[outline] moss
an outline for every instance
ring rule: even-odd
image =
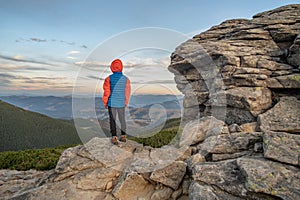
[[[278,194],[278,191],[274,190],[273,191],[272,189],[271,194],[275,196],[276,195]]]
[[[269,173],[268,176],[272,178],[276,178],[275,177],[272,173]]]
[[[255,191],[258,187],[259,186],[251,181],[248,181],[248,186],[251,190]]]
[[[300,82],[300,74],[294,74],[296,75],[292,75],[287,78],[294,81]]]

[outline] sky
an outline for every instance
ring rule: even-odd
[[[1,0],[0,17],[0,95],[40,95],[67,96],[75,92],[79,94],[101,94],[102,90],[103,79],[110,74],[109,65],[114,58],[121,58],[124,63],[124,74],[130,78],[134,94],[180,94],[176,88],[172,73],[167,70],[170,60],[170,55],[176,46],[187,39],[214,26],[228,19],[244,18],[249,19],[257,13],[285,5],[300,2],[289,0],[253,0],[249,1],[233,0],[212,0],[208,1],[200,0],[189,0],[185,1],[177,0],[134,0],[120,1],[112,0],[108,1],[100,0],[15,0]],[[145,44],[145,38],[150,39],[154,45]],[[178,38],[175,40],[169,41],[171,38]]]

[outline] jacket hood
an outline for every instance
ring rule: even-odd
[[[123,65],[121,60],[120,59],[116,59],[111,63],[110,68],[112,72],[122,72],[123,68]]]

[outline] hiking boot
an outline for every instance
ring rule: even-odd
[[[121,135],[120,139],[119,140],[119,141],[124,142],[126,142],[127,141],[126,136],[127,135]]]
[[[115,136],[113,136],[111,141],[112,141],[113,144],[116,145],[118,144],[118,138]]]

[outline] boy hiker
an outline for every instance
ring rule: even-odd
[[[125,107],[128,106],[131,91],[130,80],[122,74],[123,66],[121,59],[116,59],[111,63],[110,68],[113,73],[105,79],[103,86],[104,93],[103,94],[102,100],[104,104],[105,108],[108,108],[110,124],[110,129],[112,136],[112,144],[118,144],[118,140],[116,126],[116,116],[117,114],[121,125],[121,136],[119,140],[122,142],[126,142],[126,130],[125,111]]]

